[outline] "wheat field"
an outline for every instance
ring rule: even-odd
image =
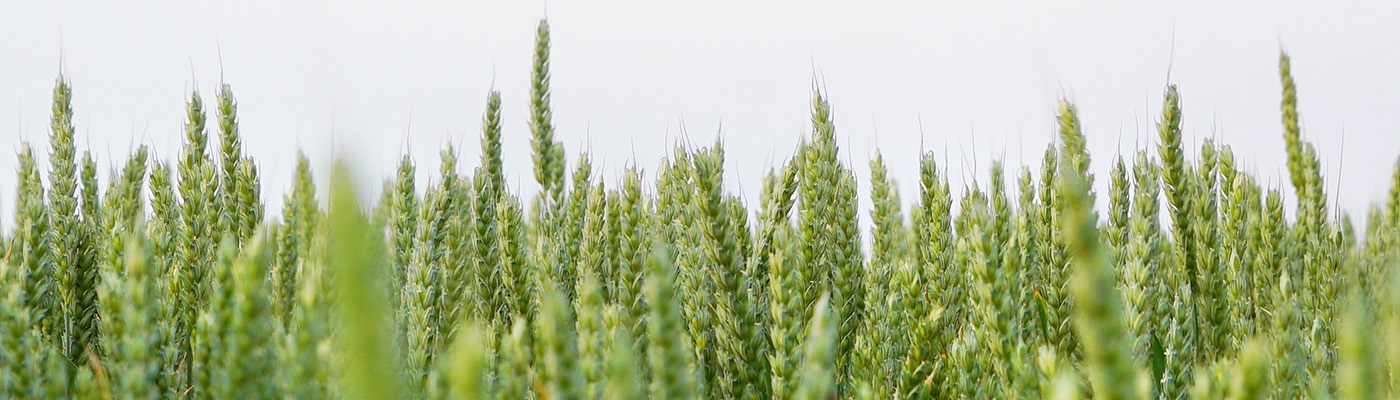
[[[500,93],[491,92],[481,120],[481,159],[472,167],[449,144],[430,182],[416,182],[416,161],[405,156],[377,199],[359,199],[350,159],[336,162],[327,193],[318,193],[309,161],[301,156],[280,212],[266,210],[256,161],[244,152],[232,87],[221,84],[210,105],[197,90],[187,100],[183,147],[173,160],[156,159],[145,146],[134,150],[102,189],[92,153],[76,151],[71,86],[60,75],[53,92],[47,166],[37,165],[34,145],[19,144],[15,216],[0,247],[0,396],[11,399],[717,399],[1400,399],[1400,278],[1394,271],[1400,244],[1400,162],[1386,202],[1371,207],[1365,228],[1328,206],[1321,160],[1300,132],[1297,94],[1287,54],[1280,53],[1282,136],[1287,150],[1288,187],[1268,187],[1237,164],[1232,148],[1206,140],[1199,149],[1183,148],[1179,91],[1166,87],[1153,145],[1108,160],[1110,176],[1095,177],[1074,103],[1062,101],[1056,111],[1058,135],[1037,169],[988,165],[991,179],[954,198],[943,168],[927,153],[916,171],[889,171],[878,152],[870,161],[871,181],[859,183],[837,147],[831,108],[822,91],[812,93],[810,134],[780,167],[769,171],[756,205],[724,190],[724,147],[680,145],[655,168],[631,167],[618,177],[598,176],[585,152],[570,160],[554,137],[550,94],[548,23],[537,30],[528,125],[537,195],[524,199],[507,186],[502,160],[502,130]],[[917,199],[902,201],[894,176],[918,181]],[[1095,178],[1108,179],[1108,194],[1093,192]],[[856,200],[862,190],[872,201],[866,210]],[[1099,195],[1108,196],[1103,213],[1093,207]],[[1297,200],[1295,209],[1284,208],[1285,192]],[[857,221],[868,212],[868,231]]]

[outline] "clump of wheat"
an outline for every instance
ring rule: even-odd
[[[992,163],[987,180],[974,180],[956,194],[932,153],[920,156],[917,197],[905,215],[891,166],[879,152],[869,161],[869,232],[861,232],[860,181],[837,145],[834,114],[824,92],[812,93],[811,131],[790,159],[769,172],[756,206],[733,194],[723,142],[699,148],[682,143],[654,170],[630,163],[617,181],[581,152],[567,174],[564,146],[555,140],[549,86],[549,27],[542,20],[536,32],[528,117],[538,198],[523,199],[507,185],[502,142],[512,138],[503,121],[501,94],[488,92],[482,120],[480,165],[469,169],[450,144],[441,153],[441,169],[423,172],[405,155],[374,206],[362,203],[345,161],[335,164],[327,195],[318,194],[311,163],[300,154],[281,210],[264,210],[259,167],[244,150],[233,91],[221,84],[214,107],[218,142],[211,146],[204,100],[196,90],[186,104],[183,147],[175,161],[158,160],[155,151],[139,146],[107,178],[105,189],[91,149],[80,154],[72,123],[72,89],[64,76],[54,86],[47,178],[29,143],[18,145],[14,223],[0,241],[0,398],[592,399],[990,399],[997,398],[1203,399],[1388,398],[1400,393],[1400,271],[1400,171],[1358,235],[1349,216],[1328,213],[1319,156],[1302,134],[1290,59],[1280,56],[1284,140],[1296,210],[1284,210],[1283,188],[1268,186],[1244,169],[1235,149],[1211,139],[1194,152],[1183,147],[1181,96],[1174,85],[1165,90],[1155,146],[1111,159],[1103,216],[1096,211],[1089,143],[1072,102],[1057,107],[1058,144],[1047,146],[1038,169]]]

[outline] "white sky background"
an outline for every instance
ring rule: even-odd
[[[436,177],[439,148],[457,142],[465,172],[478,165],[480,121],[489,88],[501,90],[504,103],[504,158],[512,191],[534,194],[526,118],[532,45],[537,20],[547,15],[552,29],[552,86],[556,139],[565,144],[571,169],[579,151],[591,148],[596,168],[611,184],[633,157],[650,173],[684,131],[692,144],[710,145],[718,132],[726,146],[726,185],[756,203],[762,175],[788,157],[809,128],[810,97],[815,76],[833,105],[841,154],[857,171],[863,213],[868,211],[868,163],[880,145],[907,205],[916,200],[920,148],[936,152],[956,192],[977,176],[984,183],[991,160],[1004,159],[1013,178],[1016,165],[1037,165],[1054,132],[1055,102],[1067,95],[1079,108],[1102,194],[1106,192],[1110,157],[1156,143],[1155,125],[1168,76],[1182,88],[1185,140],[1194,152],[1209,135],[1235,148],[1237,158],[1272,187],[1287,187],[1277,64],[1280,45],[1292,55],[1304,135],[1316,144],[1326,169],[1328,192],[1360,224],[1370,203],[1383,199],[1400,146],[1400,70],[1400,2],[1206,1],[945,2],[729,1],[555,1],[492,2],[146,2],[125,6],[96,2],[6,2],[0,5],[0,139],[11,153],[0,156],[0,226],[10,230],[19,143],[30,140],[47,170],[47,137],[52,87],[61,68],[73,85],[79,151],[92,150],[104,170],[120,165],[136,143],[150,144],[161,159],[173,160],[179,152],[184,103],[195,86],[211,104],[221,79],[234,87],[246,149],[260,164],[270,216],[277,214],[300,147],[310,155],[323,182],[335,147],[353,158],[366,183],[390,175],[400,154],[408,150],[418,162],[420,187]]]

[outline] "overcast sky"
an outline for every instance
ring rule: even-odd
[[[565,145],[571,163],[587,148],[609,183],[633,159],[650,173],[678,139],[706,146],[719,134],[726,144],[726,187],[756,201],[763,172],[785,160],[809,129],[809,107],[814,82],[825,90],[832,104],[841,154],[856,170],[866,211],[870,158],[881,149],[907,203],[916,200],[919,150],[934,151],[956,191],[977,176],[984,183],[991,160],[1035,166],[1054,133],[1055,102],[1064,96],[1078,104],[1101,187],[1112,156],[1156,143],[1154,126],[1167,81],[1178,84],[1183,95],[1185,139],[1195,152],[1203,138],[1214,136],[1271,187],[1286,186],[1277,64],[1280,47],[1291,53],[1305,137],[1317,144],[1332,197],[1359,222],[1371,202],[1383,199],[1400,144],[1400,2],[1208,1],[605,1],[544,1],[360,2],[348,1],[162,2],[6,2],[0,5],[0,141],[13,150],[0,155],[0,226],[11,229],[16,153],[26,139],[46,153],[52,87],[61,70],[72,84],[79,151],[92,150],[104,171],[121,162],[135,145],[145,143],[167,161],[178,154],[184,103],[196,87],[211,101],[221,79],[234,87],[246,150],[261,164],[265,196],[274,207],[290,182],[297,149],[308,152],[323,178],[334,151],[351,156],[366,181],[386,176],[404,151],[415,156],[421,171],[437,171],[437,151],[450,141],[460,148],[464,170],[478,165],[480,120],[491,87],[503,93],[505,168],[513,190],[534,194],[526,120],[532,44],[537,21],[547,16],[552,30],[552,92],[557,139]]]

